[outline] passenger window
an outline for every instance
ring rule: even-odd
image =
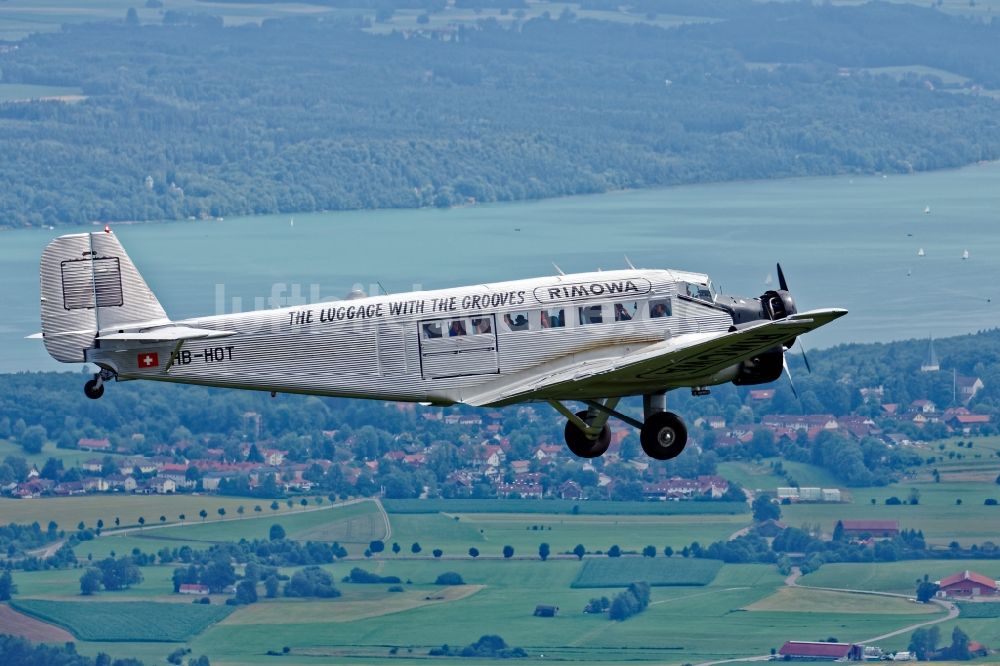
[[[434,322],[430,323],[426,323],[423,325],[424,339],[434,339],[443,337],[442,332],[442,327],[440,322]]]
[[[488,334],[492,333],[492,328],[491,319],[487,317],[475,318],[471,319],[473,332],[475,334]]]
[[[670,298],[665,299],[659,299],[650,301],[650,318],[658,318],[672,316],[672,310]]]
[[[540,314],[541,318],[541,326],[543,329],[554,328],[560,328],[565,327],[565,311],[562,309],[552,309],[550,310],[542,310]]]
[[[618,303],[614,304],[615,321],[630,321],[636,318],[638,311],[638,302],[629,302],[625,303]]]
[[[592,306],[588,306],[580,307],[579,310],[580,323],[585,325],[588,324],[598,324],[603,322],[602,309],[600,305],[594,305]]]
[[[505,314],[503,318],[505,323],[510,331],[517,332],[529,330],[528,312],[518,312],[514,313]]]
[[[464,320],[457,319],[450,322],[448,333],[450,338],[451,337],[465,336],[467,333],[466,328],[466,324]]]

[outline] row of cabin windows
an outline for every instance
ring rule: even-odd
[[[585,325],[659,318],[672,316],[672,306],[669,297],[645,301],[627,301],[610,304],[576,306],[576,320],[579,325]],[[504,314],[501,319],[502,325],[501,332],[513,332],[565,328],[567,324],[567,316],[572,314],[574,309],[564,307],[522,311]],[[491,317],[472,317],[422,323],[422,334],[425,339],[431,339],[493,333]]]

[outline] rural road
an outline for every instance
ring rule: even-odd
[[[270,514],[271,517],[277,518],[305,513],[335,509],[365,502],[374,502],[385,524],[386,540],[391,537],[391,526],[386,512],[380,501],[376,498],[357,498],[346,501],[305,508],[282,514]],[[188,521],[183,523],[173,522],[147,525],[143,527],[132,527],[103,530],[100,536],[122,536],[132,532],[146,533],[151,530],[190,525],[207,524],[203,521],[199,522]],[[263,517],[263,513],[261,516],[242,516],[222,518],[208,521],[211,525],[221,522],[244,520]]]
[[[959,615],[959,609],[955,604],[945,600],[937,599],[930,600],[947,611],[946,615],[931,620],[910,625],[894,631],[858,641],[851,641],[854,643],[864,645],[913,631],[920,628],[952,620]],[[802,575],[798,567],[793,567],[790,574],[784,581],[785,585],[791,587],[801,587],[805,589],[888,597],[907,599],[911,599],[912,595],[864,590],[824,587],[799,586],[797,581]],[[698,663],[694,666],[714,666],[718,664],[745,662],[767,661],[771,659],[771,655],[767,654]]]
[[[53,556],[63,544],[65,540],[60,539],[44,547],[27,552],[27,555],[34,556],[44,559]]]

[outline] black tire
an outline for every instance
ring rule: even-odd
[[[606,452],[610,444],[610,429],[606,423],[596,439],[589,439],[573,422],[567,421],[564,433],[566,443],[571,452],[576,456],[582,458],[597,458]],[[576,415],[587,422],[588,411],[580,411]]]
[[[681,418],[670,412],[658,412],[651,415],[645,422],[640,431],[640,440],[642,448],[646,455],[657,460],[669,460],[679,455],[685,447],[688,438],[686,426]]]
[[[84,390],[86,396],[91,399],[95,400],[101,398],[104,393],[104,386],[102,382],[99,386],[96,379],[92,379],[85,383]]]

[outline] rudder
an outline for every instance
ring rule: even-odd
[[[86,362],[86,350],[93,348],[97,335],[127,328],[162,325],[170,322],[164,310],[113,233],[106,231],[64,235],[53,240],[43,252],[40,267],[42,328],[45,346],[50,355],[61,362]]]

